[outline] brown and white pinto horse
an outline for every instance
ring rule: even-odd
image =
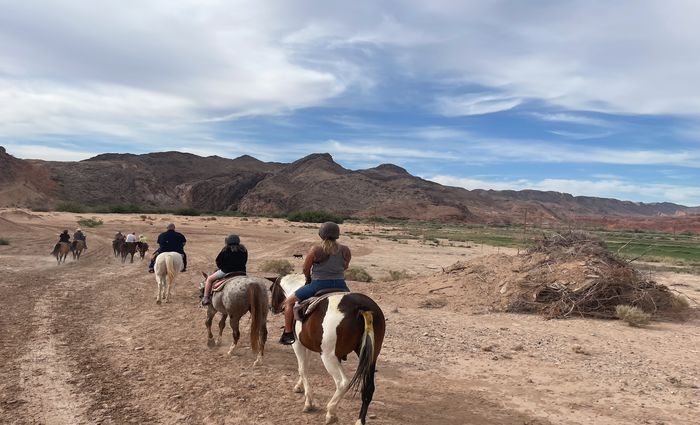
[[[375,388],[374,380],[376,364],[382,345],[385,333],[385,319],[382,311],[376,303],[366,295],[358,293],[338,293],[323,300],[303,323],[297,322],[295,328],[298,340],[292,345],[298,362],[299,379],[294,388],[295,393],[304,391],[305,397],[304,413],[313,410],[311,387],[307,376],[310,351],[320,353],[325,368],[335,381],[336,391],[327,405],[326,424],[337,422],[336,407],[349,388],[361,389],[362,405],[356,425],[365,424],[368,407],[371,402]],[[305,276],[301,274],[292,274],[277,279],[271,287],[272,297],[271,306],[273,313],[281,313],[284,308],[284,299],[305,284]],[[358,368],[350,381],[344,373],[341,363],[353,351],[359,356]]]

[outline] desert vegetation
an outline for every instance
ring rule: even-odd
[[[93,228],[99,226],[103,224],[103,221],[94,217],[90,218],[79,219],[77,222],[81,227]]]
[[[287,220],[297,222],[317,223],[321,223],[325,222],[330,221],[337,223],[344,223],[344,218],[336,214],[330,212],[324,211],[297,211],[291,213],[287,215]]]
[[[347,280],[357,281],[362,282],[372,282],[373,278],[364,268],[360,267],[350,267],[345,272],[345,276]]]
[[[265,272],[275,273],[281,275],[285,275],[294,272],[294,267],[289,261],[285,260],[267,260],[260,265],[260,271]]]
[[[0,238],[0,245],[8,245],[10,244],[9,240],[4,238]]]

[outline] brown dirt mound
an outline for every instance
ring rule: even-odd
[[[559,318],[573,316],[615,318],[615,306],[622,304],[636,306],[652,314],[676,312],[683,309],[683,303],[667,287],[645,278],[625,260],[610,252],[604,242],[592,235],[581,232],[573,232],[564,235],[544,236],[529,250],[516,256],[500,255],[487,256],[464,262],[458,262],[445,269],[434,279],[414,279],[401,283],[394,291],[398,293],[426,295],[427,304],[432,305],[432,301],[448,300],[446,305],[455,310],[478,312],[498,311],[540,313],[549,318]]]

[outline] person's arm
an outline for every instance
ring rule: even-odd
[[[223,265],[224,255],[224,250],[223,250],[217,255],[216,262],[217,268],[221,270]]]
[[[352,257],[350,249],[347,247],[343,247],[345,248],[343,251],[344,266],[344,270],[347,270]]]
[[[313,264],[315,260],[315,247],[312,247],[307,254],[303,265],[303,272],[306,277],[307,282],[311,282],[311,269]]]

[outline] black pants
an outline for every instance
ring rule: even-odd
[[[149,269],[153,269],[155,264],[155,261],[157,257],[161,252],[160,250],[156,250],[153,254],[151,261],[149,265]],[[172,252],[177,252],[181,254],[183,258],[183,269],[187,269],[187,256],[183,249],[182,251],[174,251]]]

